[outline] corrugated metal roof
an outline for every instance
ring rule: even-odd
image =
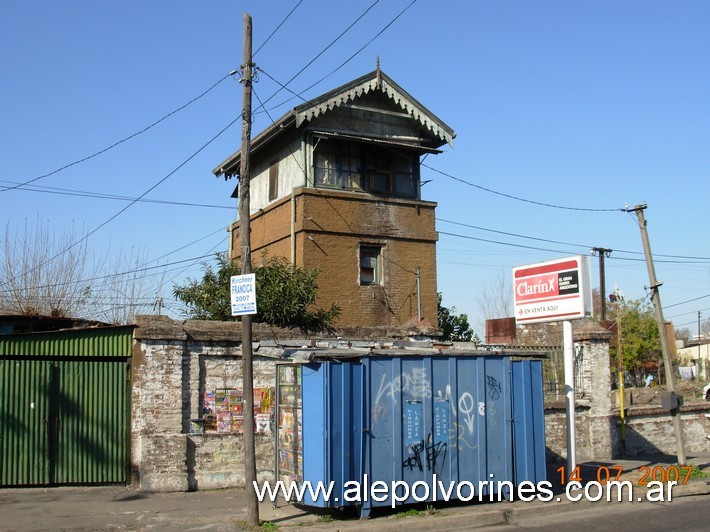
[[[415,150],[422,152],[433,153],[442,153],[442,151],[434,148],[427,147],[417,144],[382,139],[373,137],[344,134],[337,132],[313,131],[313,135],[324,137],[342,139],[352,140],[360,142],[374,144],[397,147]]]
[[[131,357],[132,352],[133,326],[116,326],[65,330],[61,331],[0,335],[0,356],[15,356],[22,357],[37,356],[60,357]]]

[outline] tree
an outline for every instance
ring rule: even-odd
[[[489,284],[482,287],[476,296],[475,300],[485,320],[490,319],[504,318],[513,316],[513,291],[510,285],[510,277],[500,270],[495,280]],[[480,327],[486,324],[479,324]]]
[[[466,314],[455,315],[456,311],[455,307],[447,308],[442,305],[442,294],[438,292],[438,318],[439,328],[443,334],[442,339],[446,341],[453,341],[468,342],[473,341],[480,344],[480,339],[471,328],[468,322],[468,318]]]
[[[303,268],[291,265],[284,257],[265,257],[260,265],[255,266],[257,313],[254,321],[283,327],[294,326],[319,329],[331,327],[340,315],[341,309],[333,303],[329,309],[312,309],[317,297],[317,282],[318,270]],[[187,307],[183,311],[186,317],[193,319],[229,321],[237,319],[231,315],[230,292],[230,277],[241,273],[237,263],[228,259],[225,254],[220,253],[216,255],[218,263],[216,270],[206,263],[203,268],[203,278],[199,281],[190,279],[184,286],[174,285],[173,295]]]
[[[610,316],[616,316],[617,306],[620,318],[622,345],[622,361],[624,369],[634,371],[638,376],[639,370],[645,362],[657,361],[661,350],[660,337],[653,307],[644,298],[635,300],[623,300],[615,302]],[[618,367],[617,348],[611,348],[610,352],[613,358],[612,367]]]
[[[87,279],[94,277],[98,271],[98,262],[88,260],[93,256],[89,252],[86,239],[80,238],[73,227],[58,235],[50,227],[49,221],[43,223],[38,219],[33,224],[25,220],[24,228],[13,230],[8,222],[5,229],[5,239],[0,262],[0,308],[20,315],[37,316],[77,317],[86,311],[90,304],[91,286]]]
[[[153,268],[149,274],[145,267],[148,262],[145,249],[132,249],[130,253],[120,252],[109,265],[106,269],[114,273],[103,276],[100,286],[93,289],[93,296],[88,311],[95,317],[101,321],[116,324],[131,324],[137,314],[148,314],[154,312],[161,307],[162,299],[160,292],[163,286],[165,272],[163,267]]]
[[[686,347],[690,342],[693,336],[689,328],[683,328],[681,329],[675,329],[674,334],[676,340],[681,340]]]

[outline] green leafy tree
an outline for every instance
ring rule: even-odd
[[[318,270],[309,269],[293,266],[283,257],[266,257],[261,264],[253,268],[256,279],[257,307],[258,313],[254,318],[255,322],[268,323],[275,326],[295,326],[320,329],[331,327],[340,315],[341,309],[333,303],[329,309],[312,309],[317,296],[317,282]],[[239,265],[235,262],[229,261],[225,254],[221,253],[216,255],[218,263],[216,269],[208,264],[203,265],[203,276],[201,280],[189,279],[185,285],[177,285],[173,287],[173,295],[186,306],[183,312],[188,319],[231,321],[237,319],[231,315],[230,292],[230,277],[241,273]]]
[[[639,368],[646,362],[657,361],[661,351],[660,336],[653,308],[650,303],[644,299],[616,301],[609,317],[616,317],[618,308],[618,315],[620,319],[622,344],[622,361],[624,369],[633,371],[638,375]],[[612,356],[614,368],[618,367],[618,349],[612,348],[610,352]]]
[[[466,342],[473,341],[480,344],[480,338],[474,332],[469,324],[467,314],[456,315],[456,311],[455,307],[447,308],[442,305],[442,296],[439,292],[438,297],[438,318],[439,328],[443,334],[442,339],[446,341],[457,341]]]

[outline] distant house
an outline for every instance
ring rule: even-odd
[[[436,154],[444,144],[452,144],[455,134],[450,128],[379,69],[294,108],[252,140],[250,201],[252,261],[257,265],[263,254],[285,257],[298,266],[320,268],[318,305],[324,307],[335,301],[343,310],[338,326],[399,326],[409,323],[422,322],[437,326],[437,304],[435,203],[421,200],[420,159],[423,154]],[[212,173],[226,178],[239,177],[241,154],[239,150],[217,166]],[[240,257],[238,221],[231,225],[230,257]]]

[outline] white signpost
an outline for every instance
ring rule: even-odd
[[[232,316],[248,315],[257,313],[256,300],[256,294],[255,273],[241,275],[231,276],[230,281],[231,311]]]
[[[574,352],[571,320],[592,316],[592,303],[589,258],[585,256],[576,256],[567,258],[513,268],[514,312],[517,324],[523,325],[533,323],[563,321],[564,366],[567,426],[567,476],[573,475],[576,467],[576,455],[574,385]]]

